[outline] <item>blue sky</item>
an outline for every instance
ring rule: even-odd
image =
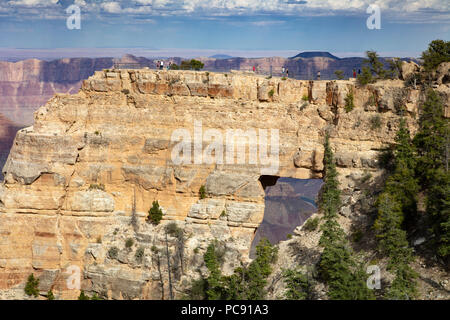
[[[402,56],[417,56],[425,49],[430,41],[436,39],[450,40],[450,1],[436,0],[311,0],[307,1],[285,0],[149,0],[114,1],[96,0],[0,0],[0,28],[2,32],[0,48],[122,48],[175,49],[182,53],[184,49],[193,49],[210,53],[229,53],[235,51],[251,53],[257,51],[256,55],[261,55],[261,51],[276,52],[280,55],[288,55],[294,52],[317,50],[329,51],[340,56],[362,55],[365,50],[377,50],[381,55]],[[81,30],[69,30],[66,26],[67,15],[65,9],[72,4],[78,5],[81,10]],[[370,4],[378,4],[381,10],[381,30],[369,30],[365,24],[369,14],[365,12]]]

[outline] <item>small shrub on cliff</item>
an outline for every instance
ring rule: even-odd
[[[428,49],[422,53],[422,58],[424,62],[423,64],[426,71],[430,71],[435,70],[440,63],[445,62],[450,62],[450,41],[438,40],[433,40],[429,45]]]
[[[117,259],[119,250],[117,247],[112,247],[108,250],[108,254],[109,258],[113,259]]]
[[[369,67],[364,67],[362,68],[362,72],[361,74],[357,76],[357,80],[360,85],[366,85],[370,83],[373,83],[374,81],[371,71]]]
[[[304,230],[307,231],[312,231],[316,230],[319,224],[319,219],[317,216],[316,218],[308,219],[305,223],[303,227]]]
[[[152,206],[148,213],[149,213],[148,217],[147,217],[150,222],[155,225],[158,225],[162,219],[163,215],[162,209],[160,207],[158,201],[153,201]]]
[[[377,129],[381,127],[381,119],[380,115],[376,115],[374,116],[370,119],[371,127],[372,131],[373,130]]]
[[[92,184],[89,186],[89,190],[100,190],[105,191],[105,186],[102,184]]]
[[[271,89],[268,93],[269,97],[271,97],[271,99],[274,95],[274,89]]]
[[[200,199],[205,199],[206,197],[206,189],[204,185],[202,185],[199,190],[199,195]]]
[[[26,286],[25,286],[24,290],[27,295],[30,296],[38,297],[39,293],[38,287],[39,283],[39,279],[35,278],[34,275],[35,274],[30,274],[27,280]]]
[[[128,238],[127,240],[126,238],[125,246],[128,250],[129,249],[134,245],[134,240],[132,238]]]
[[[345,98],[345,109],[347,113],[352,111],[355,107],[354,102],[354,95],[352,90],[350,90]]]
[[[98,293],[94,293],[92,297],[91,296],[90,300],[103,300],[96,294]]]
[[[90,300],[89,296],[86,295],[82,289],[78,298],[78,300]]]
[[[203,69],[205,64],[200,61],[194,59],[193,58],[190,62],[192,69],[197,71]]]
[[[344,74],[343,70],[336,70],[334,73],[336,76],[338,80],[340,80],[344,79]]]
[[[178,239],[182,239],[183,235],[183,229],[179,228],[175,222],[172,222],[165,226],[165,229],[166,233]]]
[[[170,67],[170,70],[179,70],[180,68],[177,64],[173,63]]]
[[[372,174],[369,172],[365,172],[364,176],[361,179],[361,183],[363,183],[363,184],[371,180],[372,178]]]
[[[368,102],[367,100],[367,105],[370,106],[376,106],[377,102],[376,104],[376,98],[375,94],[372,94],[369,98]]]
[[[78,300],[102,300],[102,299],[98,297],[97,293],[93,293],[95,294],[91,297],[89,297],[89,296],[85,294],[83,290],[82,289],[78,298]]]
[[[51,289],[50,289],[47,294],[47,300],[55,300],[55,298],[53,293]]]
[[[129,89],[123,89],[121,92],[126,95],[128,95],[130,93]]]
[[[195,70],[197,71],[203,69],[204,65],[202,62],[194,59],[187,61],[182,61],[180,67],[180,69],[185,70]]]
[[[141,247],[137,249],[135,254],[135,258],[138,263],[141,263],[143,259],[145,251],[146,250],[142,247]]]

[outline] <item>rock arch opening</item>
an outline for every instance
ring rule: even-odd
[[[256,246],[262,238],[267,237],[273,245],[287,239],[288,235],[293,233],[296,227],[300,226],[313,214],[317,211],[317,201],[318,195],[323,183],[321,179],[299,179],[270,176],[261,176],[259,179],[265,191],[265,208],[263,221],[257,230],[251,246],[250,257],[254,258]]]

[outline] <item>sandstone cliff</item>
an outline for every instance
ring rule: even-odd
[[[34,126],[19,130],[4,169],[5,181],[0,187],[0,297],[23,297],[24,280],[32,271],[41,278],[41,291],[52,288],[59,298],[75,298],[80,293],[67,284],[74,266],[82,271],[82,288],[113,299],[162,298],[162,287],[167,298],[167,267],[163,262],[165,246],[165,226],[172,220],[183,230],[183,239],[168,236],[176,292],[178,296],[190,280],[205,272],[202,256],[209,242],[215,238],[223,241],[226,249],[224,272],[229,273],[236,266],[247,261],[251,242],[264,214],[264,188],[279,177],[306,179],[322,177],[323,138],[326,131],[330,132],[343,189],[346,197],[343,215],[350,222],[354,206],[363,195],[359,188],[368,172],[380,184],[381,171],[377,163],[380,152],[393,142],[400,114],[404,114],[411,130],[415,132],[418,109],[423,97],[420,91],[405,87],[401,81],[385,81],[359,88],[354,81],[308,81],[269,79],[251,74],[166,71],[141,70],[108,70],[97,72],[84,83],[78,94],[57,94],[35,113]],[[279,148],[279,163],[275,172],[265,173],[266,162],[249,163],[251,148],[246,148],[246,160],[242,163],[207,163],[194,159],[189,163],[175,163],[172,153],[178,142],[173,140],[174,131],[183,129],[194,138],[185,150],[205,149],[212,138],[204,137],[199,146],[194,140],[200,122],[202,133],[212,128],[218,137],[228,129],[279,133],[279,144],[268,138],[267,151]],[[163,222],[157,226],[146,223],[145,217],[154,200],[158,200],[164,211]],[[348,113],[345,109],[345,98],[353,94],[355,108]],[[206,188],[207,198],[199,199],[198,191],[203,184]],[[303,238],[311,249],[318,245],[313,238]],[[127,238],[135,239],[131,248],[124,245]],[[448,86],[440,89],[446,96],[448,106]],[[215,149],[216,161],[222,155]],[[144,255],[137,259],[139,249]]]

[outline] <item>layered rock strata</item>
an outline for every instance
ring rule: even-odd
[[[99,72],[85,81],[77,94],[57,94],[36,112],[34,125],[18,132],[3,172],[6,178],[0,189],[0,298],[23,298],[23,287],[28,275],[34,273],[41,278],[41,292],[52,288],[59,298],[77,298],[79,291],[72,277],[80,271],[82,289],[115,299],[160,299],[169,295],[166,248],[169,252],[175,294],[179,297],[189,281],[207,272],[201,258],[207,246],[213,239],[221,240],[225,256],[224,273],[230,273],[238,264],[247,262],[251,242],[264,214],[264,186],[272,184],[278,176],[305,179],[322,178],[323,142],[325,133],[329,132],[344,190],[353,190],[367,172],[379,177],[378,155],[393,142],[400,115],[404,115],[413,133],[423,95],[420,91],[405,87],[401,81],[386,81],[362,87],[351,81],[302,81],[260,77],[250,74],[143,70],[107,70]],[[157,227],[145,221],[148,211],[156,199],[164,211],[163,221]],[[183,231],[183,236],[166,235],[165,227],[173,221]],[[200,199],[199,188],[205,186],[206,198]],[[355,108],[344,108],[351,96]],[[242,158],[233,151],[244,150]],[[447,86],[440,91],[449,92]]]

